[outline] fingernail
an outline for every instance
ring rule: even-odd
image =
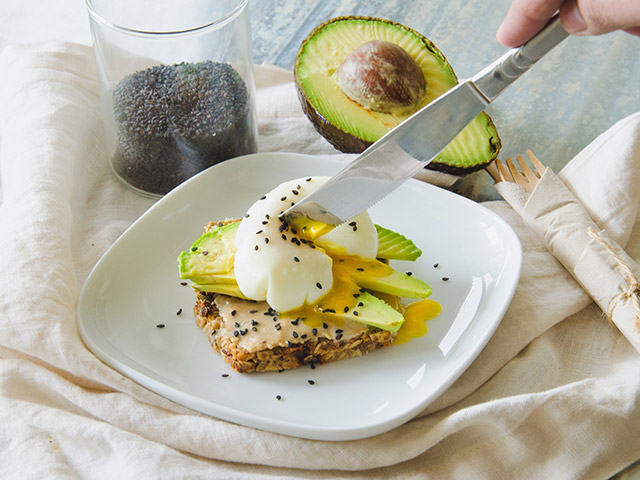
[[[576,0],[570,1],[568,6],[567,6],[563,24],[566,30],[570,33],[578,33],[584,31],[587,27],[587,26],[579,10]]]

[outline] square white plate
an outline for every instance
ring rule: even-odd
[[[212,416],[264,430],[311,439],[344,440],[362,438],[385,432],[411,419],[450,386],[473,361],[491,337],[507,309],[518,282],[522,258],[520,241],[507,223],[479,204],[440,188],[411,179],[369,211],[374,222],[404,234],[421,248],[424,254],[415,262],[395,262],[394,267],[413,274],[433,286],[432,298],[442,304],[442,314],[428,322],[429,331],[426,336],[361,357],[332,364],[277,373],[237,374],[210,347],[207,339],[195,323],[192,311],[195,296],[191,287],[180,285],[175,258],[192,244],[208,221],[232,217],[241,218],[254,201],[283,181],[315,175],[334,175],[345,163],[292,153],[261,153],[223,162],[197,175],[168,194],[145,213],[112,245],[90,274],[82,290],[78,307],[79,330],[85,343],[102,361],[149,389],[176,402]]]

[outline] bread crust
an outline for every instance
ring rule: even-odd
[[[275,346],[249,350],[239,345],[237,339],[228,334],[227,323],[238,319],[223,318],[215,300],[224,299],[224,295],[196,291],[196,304],[193,309],[198,326],[203,329],[211,345],[235,371],[242,373],[255,372],[280,371],[292,369],[309,364],[324,364],[349,358],[361,356],[392,344],[395,333],[371,327],[363,328],[359,334],[348,338],[338,338],[340,335],[329,337],[312,335],[295,343],[287,341]],[[245,300],[233,299],[237,302],[251,302]]]

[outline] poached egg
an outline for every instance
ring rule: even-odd
[[[294,228],[279,219],[280,214],[325,183],[330,177],[308,177],[293,180],[283,183],[262,197],[251,206],[239,225],[236,236],[236,251],[234,261],[235,276],[241,292],[248,298],[260,301],[265,300],[277,312],[284,312],[298,308],[306,304],[314,304],[329,292],[333,286],[332,259],[329,253],[355,255],[365,258],[375,258],[378,246],[376,227],[366,211],[314,240],[307,238]]]

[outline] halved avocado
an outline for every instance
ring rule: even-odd
[[[412,29],[391,21],[368,17],[355,17],[351,16],[332,19],[315,28],[302,44],[297,55],[294,72],[298,95],[304,111],[319,133],[341,152],[360,153],[398,124],[458,83],[456,75],[444,56],[427,38]],[[377,111],[370,105],[364,106],[346,93],[339,85],[338,72],[341,66],[355,50],[369,42],[380,43],[389,42],[398,46],[413,59],[424,76],[426,86],[421,99],[411,108],[401,105],[397,110]],[[489,116],[483,112],[477,117],[426,167],[456,175],[463,175],[483,168],[495,158],[502,145],[495,126]],[[376,53],[368,58],[380,58]],[[382,71],[378,68],[369,71]]]

